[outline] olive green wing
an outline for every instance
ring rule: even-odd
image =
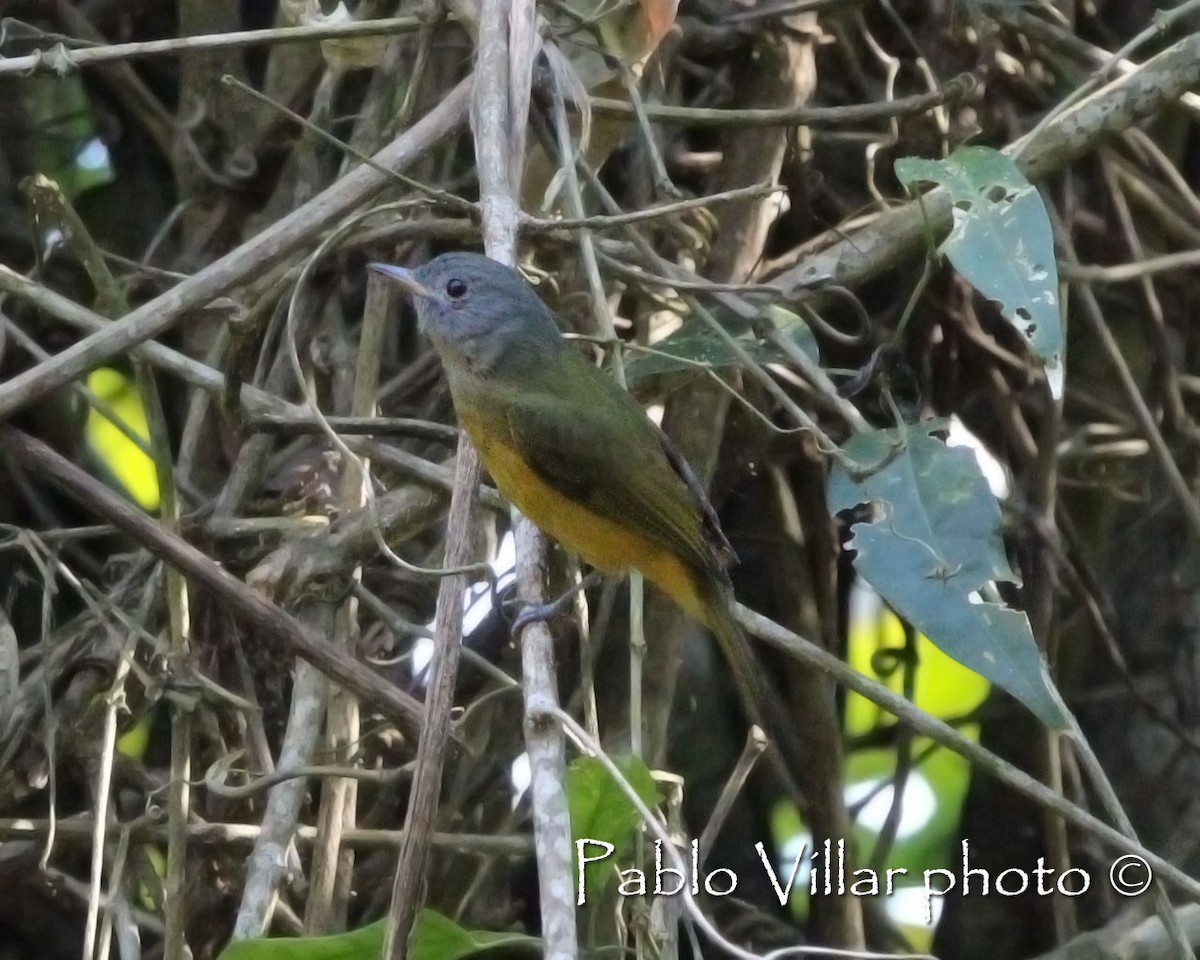
[[[540,477],[564,495],[602,517],[638,528],[698,569],[720,569],[730,552],[712,509],[690,469],[632,398],[597,369],[580,364],[569,391],[527,390],[510,401],[507,418],[511,437],[518,450]]]
[[[687,488],[694,502],[700,511],[706,537],[721,566],[733,563],[737,555],[724,533],[715,509],[712,505],[703,486],[688,462],[667,435],[654,422],[647,419],[647,423],[651,426],[667,459]]]

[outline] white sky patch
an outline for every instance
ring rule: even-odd
[[[44,232],[43,237],[44,241],[43,256],[47,258],[60,247],[64,239],[62,231],[56,227],[52,227]]]
[[[994,496],[1002,501],[1009,494],[1009,479],[1005,468],[984,446],[980,440],[969,430],[956,415],[951,418],[947,445],[953,447],[966,447],[971,449]]]
[[[110,165],[110,154],[108,148],[99,137],[93,137],[84,144],[75,157],[75,164],[82,169],[91,171],[107,169]]]
[[[492,561],[491,565],[498,578],[513,574],[515,566],[515,538],[510,530],[503,537],[498,548],[496,558]]]
[[[937,796],[924,776],[918,771],[911,771],[906,781],[900,821],[897,831],[897,839],[902,840],[919,833],[931,822],[937,811]],[[795,888],[799,890],[808,888],[813,862],[811,858],[814,852],[811,833],[801,830],[781,843],[776,855],[776,875],[782,877],[789,876],[798,854],[803,856],[796,874]],[[858,814],[857,823],[862,827],[876,833],[881,831],[892,803],[894,788],[890,783],[873,796]],[[884,778],[873,778],[846,785],[845,796],[848,805],[855,805],[875,789]],[[924,897],[917,899],[915,909],[903,922],[923,922],[925,910]]]
[[[531,767],[528,752],[523,752],[513,760],[510,769],[510,779],[513,790],[512,801],[512,809],[516,808],[524,794],[528,789],[531,783]]]
[[[851,626],[851,631],[864,625],[872,625],[877,624],[883,606],[883,602],[873,588],[860,577],[856,577],[853,583],[849,600],[849,619]]]
[[[902,799],[901,817],[897,832],[897,839],[904,839],[917,833],[926,827],[935,815],[937,808],[937,797],[927,780],[917,771],[912,771],[907,778]],[[877,792],[858,813],[857,822],[863,827],[878,833],[882,830],[893,801],[894,787],[889,783]],[[878,787],[883,778],[874,778],[847,785],[846,798],[848,804],[852,805],[864,798]]]
[[[492,600],[490,586],[485,582],[477,582],[466,589],[463,599],[464,609],[462,632],[464,636],[469,634],[481,624],[492,610]],[[497,588],[502,591],[515,577],[515,539],[509,531],[501,541],[495,558],[490,565],[497,579]],[[424,672],[432,655],[432,640],[419,640],[413,646],[413,663],[414,677]],[[432,634],[436,626],[436,620],[431,620],[426,626]]]
[[[908,886],[900,886],[898,880],[892,894],[882,898],[887,915],[897,925],[912,927],[926,927],[926,910],[932,907],[933,927],[938,923],[944,904],[944,898],[940,897],[927,898],[924,888],[920,885]]]
[[[419,637],[413,643],[411,653],[411,670],[413,678],[424,680],[432,660],[434,645],[434,641],[428,637]],[[432,622],[429,627],[432,632],[433,626]]]
[[[799,854],[802,858],[797,870],[793,889],[797,891],[806,890],[809,886],[813,863],[811,856],[813,852],[811,834],[807,831],[800,831],[781,844],[776,860],[775,869],[777,876],[781,878],[788,878]]]
[[[1064,384],[1064,367],[1060,357],[1055,357],[1053,363],[1047,363],[1044,370],[1052,398],[1057,401],[1062,399]]]

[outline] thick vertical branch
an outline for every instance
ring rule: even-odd
[[[351,778],[330,778],[323,782],[317,839],[313,852],[309,895],[306,907],[305,928],[309,934],[331,933],[344,928],[355,852],[342,843],[342,830],[355,828],[356,817],[357,782]],[[371,416],[375,413],[382,348],[389,313],[390,289],[373,273],[368,278],[363,322],[358,347],[354,384],[348,412],[351,416]],[[353,694],[337,686],[331,689],[326,717],[325,748],[331,762],[349,765],[358,748],[359,728],[359,706]],[[369,482],[367,461],[356,462],[343,458],[338,507],[341,515],[363,506],[365,484]],[[352,653],[357,636],[357,599],[347,597],[335,614],[335,639]],[[355,568],[353,580],[361,581],[362,568]]]
[[[514,265],[519,205],[519,160],[523,157],[532,63],[537,47],[527,32],[534,22],[534,0],[484,0],[481,10],[475,96],[472,108],[486,253],[495,260]],[[565,786],[565,742],[560,726],[552,719],[558,703],[552,636],[544,623],[533,623],[525,629],[521,638],[525,705],[525,740],[530,762],[534,831],[545,957],[557,960],[576,957],[577,949],[571,861],[570,825]],[[545,553],[545,539],[531,523],[522,519],[515,524],[518,581],[523,599],[532,602],[541,601]]]
[[[519,211],[515,196],[516,165],[511,158],[523,152],[524,126],[515,131],[511,122],[512,103],[523,101],[526,115],[534,47],[524,26],[533,23],[533,4],[485,3],[481,12],[472,113],[486,250],[491,257],[510,265],[514,264]],[[406,818],[406,831],[394,883],[387,956],[403,958],[422,895],[450,725],[450,716],[461,641],[462,595],[468,583],[464,575],[445,577],[438,596],[435,644],[427,702],[427,719],[418,747],[417,766]],[[472,561],[471,516],[481,473],[478,455],[465,436],[460,440],[457,472],[449,520],[446,563],[451,569]],[[521,29],[521,50],[509,48],[509,15]],[[524,82],[512,85],[510,65]],[[521,51],[530,63],[522,63]]]
[[[408,942],[423,896],[446,749],[450,732],[450,719],[460,650],[463,605],[462,596],[469,582],[464,574],[445,576],[438,595],[433,657],[430,668],[425,723],[418,742],[417,761],[405,822],[405,832],[395,873],[387,938],[383,955],[399,960],[407,955]],[[471,518],[480,478],[479,458],[464,435],[459,442],[456,478],[450,507],[445,564],[451,568],[463,566],[472,560]]]

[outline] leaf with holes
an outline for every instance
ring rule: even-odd
[[[1020,332],[1044,366],[1054,396],[1061,396],[1063,335],[1052,230],[1043,199],[1006,155],[986,147],[963,147],[942,162],[907,157],[896,160],[895,173],[902,183],[912,188],[921,181],[933,181],[950,191],[954,225],[940,248],[958,270],[982,295],[999,304],[1005,318]]]
[[[834,469],[826,496],[831,513],[869,505],[873,517],[855,524],[849,548],[855,550],[854,567],[903,618],[951,657],[1012,694],[1052,729],[1065,729],[1066,722],[1024,612],[982,599],[980,593],[997,581],[1018,581],[1007,560],[1000,535],[1000,511],[970,450],[949,447],[930,433],[946,425],[938,423],[859,434],[848,442],[844,452],[868,471],[866,476],[853,476],[842,466]]]

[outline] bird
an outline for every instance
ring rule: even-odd
[[[413,299],[419,327],[429,336],[444,369],[456,414],[498,490],[541,530],[600,572],[619,575],[634,569],[716,636],[755,722],[776,727],[787,722],[767,689],[753,653],[735,618],[728,567],[736,557],[698,478],[667,436],[623,387],[580,353],[563,335],[552,313],[518,271],[480,254],[450,251],[414,269],[376,262],[370,268],[400,283]]]

